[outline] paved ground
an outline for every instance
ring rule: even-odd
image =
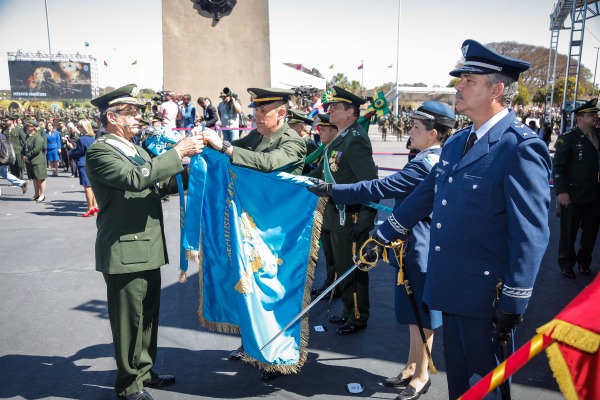
[[[49,177],[47,201],[41,205],[30,201],[31,191],[22,197],[20,189],[7,187],[5,179],[1,181],[0,214],[0,375],[0,399],[116,399],[112,387],[115,374],[103,279],[94,267],[95,218],[78,217],[85,209],[84,195],[78,180],[62,172],[60,177]],[[310,397],[328,399],[355,398],[393,399],[398,391],[380,385],[383,378],[398,373],[407,357],[408,332],[406,328],[395,324],[393,317],[393,271],[382,264],[371,272],[372,314],[368,330],[343,338],[335,334],[334,327],[325,322],[327,303],[323,302],[314,308],[310,315],[311,326],[323,324],[331,329],[323,333],[311,332],[308,363],[299,375],[282,377],[267,384],[260,382],[256,369],[226,359],[228,352],[238,346],[240,337],[204,331],[197,322],[198,290],[197,273],[192,273],[187,284],[178,284],[176,263],[162,268],[163,286],[157,371],[176,374],[178,383],[164,390],[150,390],[159,399],[175,400],[248,398],[295,399]],[[555,262],[558,227],[558,218],[550,216],[552,236],[536,285],[528,313],[518,333],[517,344],[522,344],[535,334],[535,328],[548,321],[593,278],[579,276],[574,281],[561,277]],[[543,354],[516,375],[512,394],[515,399],[562,399]],[[433,386],[423,399],[447,399],[441,328],[436,334],[433,355],[439,373],[432,377]],[[174,260],[177,256],[178,209],[176,200],[164,204],[169,252]],[[405,142],[388,141],[384,143],[374,129],[372,135],[374,151],[405,152]],[[406,162],[406,156],[376,156],[377,165],[388,167],[400,167]],[[365,391],[354,395],[346,392],[345,385],[352,382],[362,383]],[[322,264],[315,281],[320,283],[324,277]],[[340,311],[340,303],[332,304],[332,312]]]

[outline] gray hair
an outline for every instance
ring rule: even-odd
[[[508,108],[511,104],[513,99],[518,92],[518,82],[508,76],[496,73],[487,75],[487,81],[488,85],[492,85],[498,83],[504,84],[504,90],[502,94],[502,103]]]

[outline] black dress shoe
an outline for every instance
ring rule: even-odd
[[[154,400],[154,399],[146,390],[142,389],[141,391],[132,394],[126,395],[119,395],[120,398],[128,400]]]
[[[281,372],[277,371],[270,371],[272,372],[265,371],[261,371],[261,375],[260,380],[264,382],[273,380],[281,376],[282,374]]]
[[[238,349],[231,351],[228,357],[229,360],[235,361],[240,360],[244,360],[245,358],[244,350],[243,346],[240,346]]]
[[[157,375],[149,381],[145,382],[144,385],[146,387],[162,387],[174,384],[176,380],[175,376],[171,375]]]
[[[589,267],[590,266],[583,266],[579,265],[579,272],[583,275],[591,275],[591,271]]]
[[[342,325],[338,328],[337,333],[339,335],[347,335],[355,333],[366,328],[367,327],[366,323],[365,325],[355,325],[347,323]]]
[[[329,322],[336,324],[343,324],[347,322],[347,318],[342,316],[343,315],[334,315],[330,317],[329,318]]]
[[[415,400],[419,398],[422,394],[426,394],[431,385],[431,380],[429,379],[422,389],[418,392],[413,386],[409,385],[396,397],[396,400]]]
[[[561,268],[561,273],[565,276],[569,278],[573,279],[576,277],[575,274],[572,269],[566,267],[562,267],[564,268]]]
[[[408,386],[413,377],[412,375],[406,378],[401,378],[402,373],[401,372],[398,376],[390,377],[391,378],[386,378],[383,383],[385,386],[392,387],[397,387],[404,388]]]

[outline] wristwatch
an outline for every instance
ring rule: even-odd
[[[219,151],[222,153],[224,153],[228,150],[227,149],[231,147],[231,143],[228,141],[223,141],[222,147]]]

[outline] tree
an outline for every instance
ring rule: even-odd
[[[518,84],[518,92],[516,96],[515,96],[513,100],[513,104],[517,104],[523,106],[529,104],[530,100],[530,96],[528,88],[525,85],[522,79],[519,79]]]
[[[364,88],[362,86],[359,81],[354,80],[350,82],[350,85],[349,90],[353,93],[357,95],[360,95]]]
[[[347,90],[350,89],[350,83],[348,80],[347,76],[342,73],[336,73],[332,78],[330,82],[331,85],[339,86],[340,87]]]
[[[460,78],[454,78],[450,80],[450,81],[446,87],[451,88],[457,87],[456,86],[460,80]]]

